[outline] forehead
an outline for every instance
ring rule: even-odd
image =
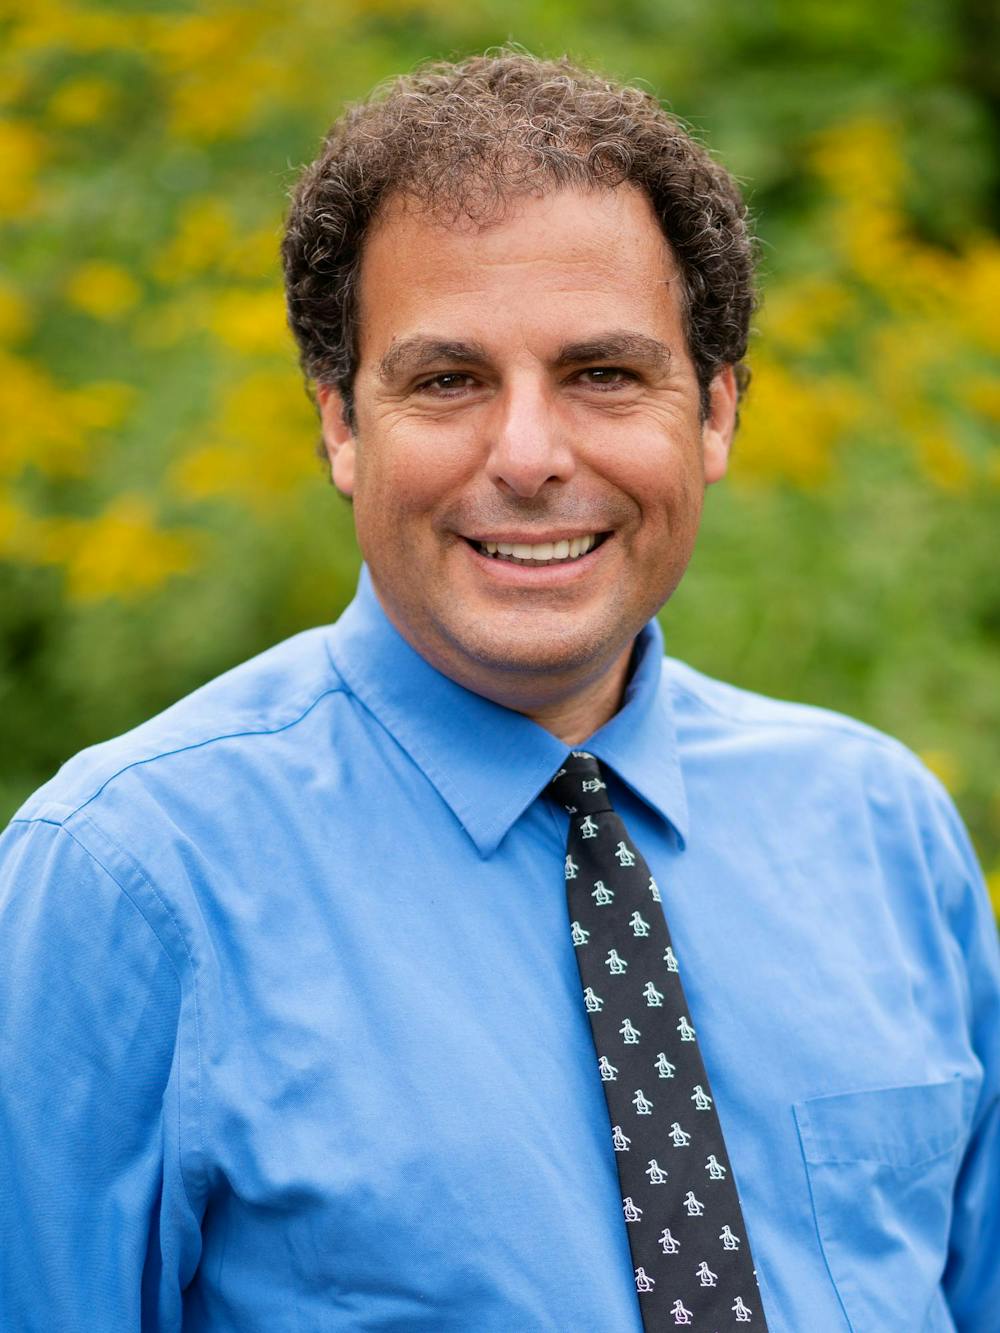
[[[499,343],[512,339],[539,344],[549,338],[581,337],[610,327],[639,329],[659,338],[678,332],[680,324],[680,282],[676,262],[646,196],[632,186],[608,190],[566,190],[508,201],[501,216],[485,222],[436,216],[409,199],[393,199],[368,237],[362,262],[359,301],[361,362],[382,354],[392,341],[418,333]]]

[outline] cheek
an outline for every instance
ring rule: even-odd
[[[398,558],[404,560],[415,553],[420,544],[434,540],[432,517],[446,493],[445,469],[439,455],[428,449],[381,438],[360,451],[354,500],[355,522],[361,550],[378,548],[383,552],[395,551]]]
[[[627,470],[622,468],[615,479],[615,484],[633,499],[640,510],[642,526],[652,538],[665,527],[679,534],[692,524],[697,525],[700,516],[704,483],[699,459],[661,447],[647,455],[635,457]]]
[[[373,517],[379,512],[403,510],[412,506],[426,488],[431,470],[422,451],[397,444],[391,439],[383,437],[366,440],[359,452],[357,469],[358,475],[358,490],[362,493],[364,506],[372,512]]]

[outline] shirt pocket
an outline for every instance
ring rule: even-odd
[[[962,1084],[958,1077],[948,1081],[816,1097],[793,1105],[808,1176],[816,1222],[826,1261],[853,1333],[884,1333],[888,1330],[911,1330],[915,1333],[950,1333],[954,1328],[939,1286],[949,1242],[953,1188],[967,1136]]]

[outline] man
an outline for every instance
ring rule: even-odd
[[[962,826],[942,789],[898,743],[834,713],[754,697],[664,658],[655,618],[691,558],[705,487],[726,473],[752,302],[750,244],[734,184],[651,98],[568,65],[504,52],[404,78],[341,119],[295,192],[284,250],[291,322],[316,391],[334,484],[351,499],[365,568],[356,600],[336,625],[304,633],[212,683],[130,734],[79,756],[26,804],[5,836],[2,868],[1,1326],[21,1330],[630,1330],[683,1326],[801,1332],[1000,1329],[1000,961],[984,888]]]

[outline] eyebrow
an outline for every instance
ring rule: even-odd
[[[665,370],[671,362],[671,351],[663,342],[644,334],[629,330],[615,330],[583,340],[565,344],[559,349],[554,363],[556,367],[621,360],[646,366],[654,370]],[[393,342],[378,364],[377,375],[384,383],[404,374],[413,374],[430,365],[441,363],[469,365],[484,365],[490,358],[482,343],[436,338],[428,335],[416,334]]]
[[[590,362],[602,362],[622,360],[660,370],[664,370],[670,365],[671,353],[667,345],[647,335],[627,330],[620,330],[563,345],[556,359],[556,366],[564,366]]]
[[[402,374],[412,374],[424,367],[438,362],[483,365],[488,359],[485,347],[480,343],[441,339],[417,334],[393,342],[378,363],[377,374],[384,383]]]

